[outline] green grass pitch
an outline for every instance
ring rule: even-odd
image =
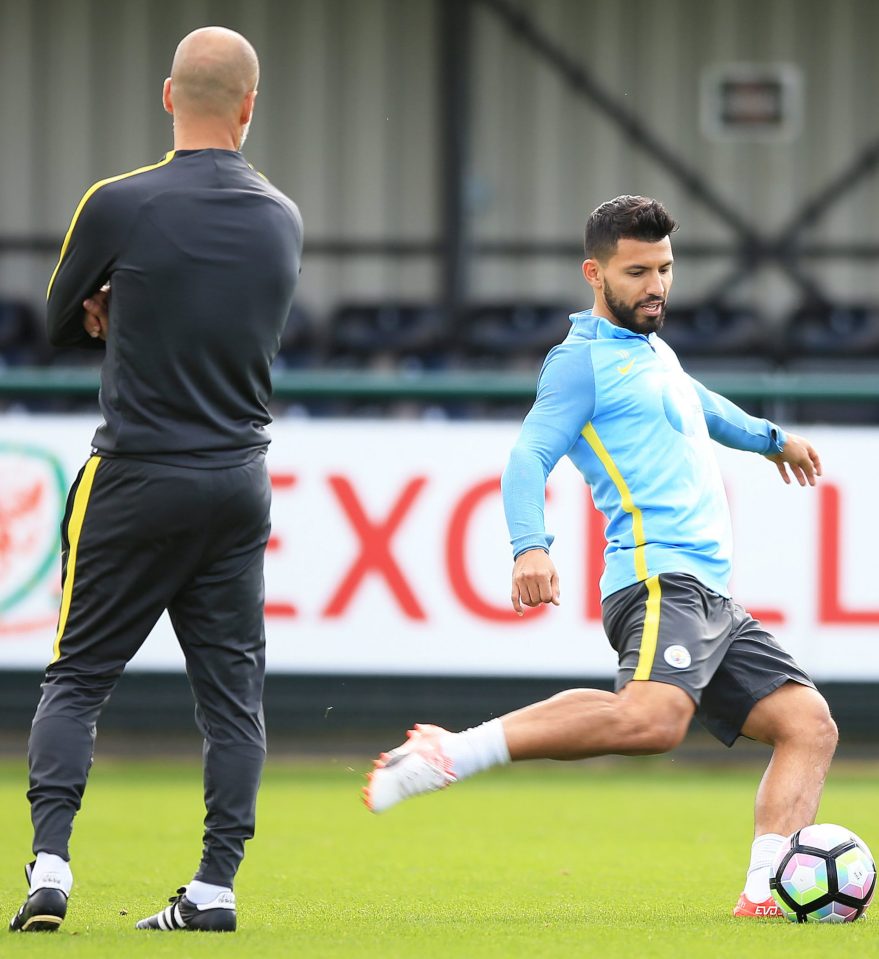
[[[877,915],[848,926],[795,925],[780,921],[733,920],[729,912],[741,889],[749,849],[751,803],[759,772],[756,768],[701,767],[667,758],[572,765],[541,764],[498,770],[441,794],[417,799],[375,818],[358,801],[366,759],[269,763],[264,776],[257,831],[238,878],[239,932],[229,936],[135,932],[133,921],[158,909],[179,884],[189,879],[198,858],[201,820],[200,770],[196,763],[102,759],[99,750],[84,808],[77,821],[72,850],[76,884],[66,922],[58,934],[0,935],[0,957],[154,957],[441,957],[716,957],[733,959],[879,956]],[[28,855],[29,826],[23,761],[0,761],[0,809],[3,824],[0,861],[0,904],[6,922],[26,892],[21,868]],[[879,847],[877,767],[839,765],[832,771],[819,819],[844,823]]]

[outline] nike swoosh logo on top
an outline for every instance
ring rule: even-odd
[[[629,373],[635,361],[633,357],[625,366],[618,366],[617,369],[618,373],[623,374]]]

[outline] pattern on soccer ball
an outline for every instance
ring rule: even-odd
[[[866,844],[851,831],[834,824],[817,824],[803,828],[785,840],[773,864],[770,885],[774,899],[790,921],[850,922],[863,915],[874,895],[877,879],[875,862]]]

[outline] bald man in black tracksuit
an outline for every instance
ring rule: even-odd
[[[14,931],[55,930],[65,915],[70,883],[68,840],[86,783],[97,719],[119,676],[166,609],[181,644],[204,738],[206,816],[203,857],[194,880],[163,911],[138,924],[140,928],[232,930],[236,923],[233,879],[253,831],[255,802],[265,751],[262,698],[264,668],[263,557],[269,534],[270,490],[265,462],[272,366],[300,270],[303,225],[296,205],[251,168],[238,150],[250,114],[230,115],[231,139],[185,123],[204,116],[184,102],[186,74],[181,67],[175,118],[175,148],[157,163],[99,182],[86,193],[73,216],[48,292],[48,337],[56,346],[107,345],[101,372],[101,414],[90,457],[72,486],[62,526],[63,591],[57,633],[29,743],[30,789],[36,860],[28,869],[30,896],[10,925]],[[193,34],[195,49],[237,53],[243,37],[213,28]]]

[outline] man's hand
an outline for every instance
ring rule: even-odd
[[[105,286],[83,302],[84,313],[83,320],[83,327],[88,335],[93,338],[99,338],[106,342],[109,319],[109,295],[110,291],[109,284]]]
[[[781,477],[787,485],[792,481],[785,464],[790,467],[790,471],[801,486],[809,485],[815,486],[817,477],[822,475],[822,468],[820,459],[817,452],[805,438],[792,433],[787,433],[785,446],[781,453],[767,456],[771,461],[775,463]]]
[[[550,557],[543,549],[538,548],[524,551],[516,558],[513,571],[511,601],[517,615],[522,616],[524,612],[523,605],[533,607],[551,603],[558,606],[560,602],[559,583],[558,574]]]

